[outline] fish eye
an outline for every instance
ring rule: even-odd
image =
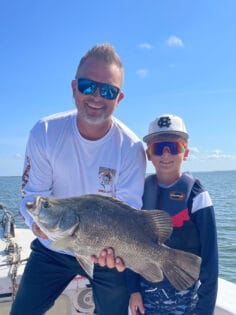
[[[46,200],[43,204],[44,209],[45,208],[49,208],[50,206],[49,207],[49,202],[47,201]]]

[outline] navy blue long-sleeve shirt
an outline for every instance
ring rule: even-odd
[[[155,174],[146,179],[143,201],[143,209],[152,209],[156,208],[164,210],[168,212],[172,218],[173,226],[173,232],[171,236],[165,243],[169,247],[188,251],[200,256],[202,260],[199,279],[200,285],[197,291],[198,299],[195,311],[197,315],[209,315],[213,314],[217,295],[218,275],[218,254],[216,225],[213,205],[210,197],[208,193],[197,179],[187,172],[172,186],[166,187],[158,185]],[[140,285],[141,277],[137,274],[127,269],[127,282],[130,293],[140,292]],[[158,283],[158,288],[166,286],[166,277],[162,282]]]

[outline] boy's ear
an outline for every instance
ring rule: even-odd
[[[184,156],[184,160],[186,160],[188,158],[189,150],[187,147],[185,150]]]
[[[149,161],[151,160],[150,151],[149,153],[150,148],[147,148],[146,150],[146,154]]]

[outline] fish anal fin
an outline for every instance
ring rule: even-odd
[[[163,252],[163,258],[162,269],[164,274],[168,279],[173,286],[178,290],[184,290],[190,287],[198,280],[200,271],[201,258],[191,253],[180,250],[169,248],[166,246],[162,246],[161,249]]]
[[[142,275],[142,277],[151,282],[159,282],[163,280],[163,273],[160,267],[156,264],[149,262],[148,261],[145,265],[145,268],[140,267],[135,270],[133,269],[136,272]]]
[[[172,233],[173,229],[172,224],[172,220],[168,213],[162,210],[142,210],[142,212],[145,218],[144,222],[146,223],[146,229],[147,229],[153,233],[160,244],[164,243],[170,236]]]

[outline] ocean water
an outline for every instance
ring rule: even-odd
[[[209,192],[214,203],[217,227],[219,252],[220,272],[220,277],[233,282],[236,283],[236,171],[224,171],[220,172],[205,172],[193,173],[199,179]],[[20,199],[20,193],[21,177],[0,177],[0,203],[4,204],[8,210],[13,212],[16,216],[15,221],[17,227],[26,227],[18,213],[18,207]],[[0,219],[1,217],[1,211],[0,213]]]

